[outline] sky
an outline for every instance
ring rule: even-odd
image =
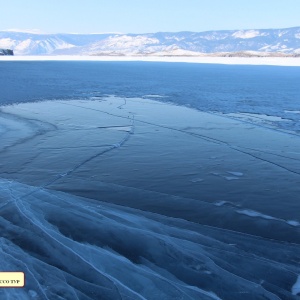
[[[300,0],[0,0],[0,30],[34,31],[45,33],[102,33],[107,32],[130,33],[138,33],[191,31],[199,32],[213,30],[259,29],[278,28],[284,28],[300,26]]]

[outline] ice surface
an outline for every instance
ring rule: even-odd
[[[244,121],[141,98],[96,97],[90,100],[66,100],[21,104],[1,108],[0,117],[1,138],[0,151],[0,209],[1,251],[0,268],[4,270],[25,270],[27,281],[25,288],[16,290],[0,290],[0,297],[22,299],[161,299],[296,299],[295,274],[299,274],[300,243],[299,226],[299,137],[253,124],[251,128]],[[230,177],[240,180],[225,180]]]

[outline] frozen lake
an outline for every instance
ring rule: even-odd
[[[1,75],[2,103],[0,110],[0,198],[1,252],[0,269],[24,271],[26,275],[25,289],[0,289],[2,298],[32,299],[198,299],[298,299],[300,294],[300,213],[300,183],[299,88],[297,84],[300,74],[300,68],[252,66],[209,66],[176,64],[114,63],[5,62],[1,66],[8,76]]]

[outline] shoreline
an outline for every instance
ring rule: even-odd
[[[162,57],[156,56],[0,56],[0,62],[3,61],[125,61],[159,62],[195,63],[204,64],[215,64],[238,65],[259,65],[282,66],[287,66],[300,67],[300,57],[186,57],[182,56],[174,57],[166,56]]]

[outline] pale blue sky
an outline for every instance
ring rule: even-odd
[[[60,32],[81,33],[117,32],[128,33],[140,33],[164,31],[200,31],[230,29],[280,28],[300,26],[300,0],[0,0],[0,30],[13,29],[29,30],[36,29],[46,33],[56,33]]]

